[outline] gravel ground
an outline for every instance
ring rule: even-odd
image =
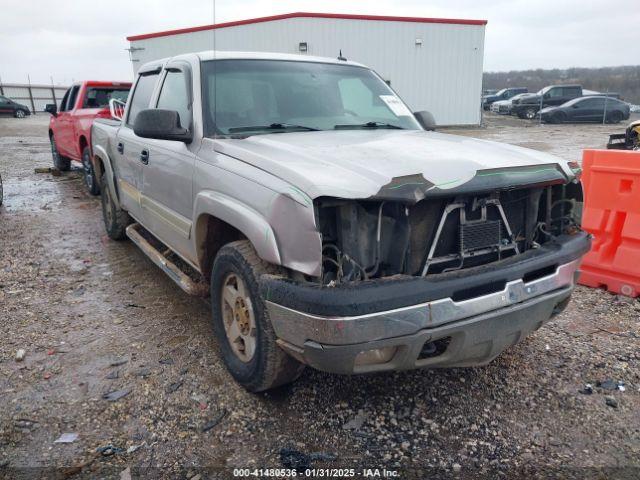
[[[247,393],[233,382],[217,357],[217,346],[210,333],[208,305],[185,295],[129,242],[112,242],[105,237],[98,199],[85,194],[79,170],[60,176],[34,173],[34,168],[51,165],[46,129],[48,118],[41,114],[27,119],[0,118],[0,169],[5,185],[5,204],[0,209],[0,472],[4,478],[127,478],[128,467],[133,478],[232,478],[233,468],[281,467],[285,465],[354,469],[359,478],[366,468],[394,470],[402,478],[640,478],[640,302],[579,286],[568,309],[554,321],[509,350],[487,367],[346,377],[334,376],[307,369],[295,384],[260,396]],[[509,118],[486,116],[486,128],[462,129],[456,133],[524,145],[579,160],[581,148],[603,146],[609,133],[623,126],[541,126]],[[64,433],[78,434],[72,443],[53,443]],[[16,351],[25,349],[24,360],[16,361]]]

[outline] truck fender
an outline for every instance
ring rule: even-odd
[[[96,157],[100,159],[104,168],[104,175],[106,175],[107,181],[108,186],[111,194],[112,199],[116,205],[116,207],[120,208],[119,198],[118,194],[118,190],[116,186],[115,175],[111,162],[109,155],[103,147],[99,145],[93,145],[93,150],[94,158]]]
[[[204,264],[204,256],[205,252],[204,239],[206,235],[206,223],[200,220],[210,215],[225,222],[240,231],[251,242],[259,257],[267,262],[277,265],[281,265],[281,258],[274,232],[268,221],[259,213],[250,207],[240,202],[236,199],[219,192],[209,191],[203,191],[196,196],[194,209],[195,228],[193,238],[194,246],[200,266]]]

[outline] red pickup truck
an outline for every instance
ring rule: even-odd
[[[49,127],[49,135],[54,166],[61,171],[66,171],[70,169],[71,161],[82,163],[85,181],[90,193],[96,196],[100,191],[93,166],[91,147],[91,126],[95,118],[110,118],[109,100],[114,99],[126,102],[132,83],[122,82],[94,81],[83,81],[75,84],[68,89],[61,102],[59,111],[56,104],[47,104],[45,110],[52,115]]]

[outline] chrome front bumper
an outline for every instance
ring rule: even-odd
[[[347,373],[420,367],[474,365],[486,363],[496,356],[505,348],[518,341],[548,320],[558,305],[564,305],[575,285],[580,259],[558,266],[552,274],[527,282],[520,279],[507,282],[503,290],[461,301],[445,298],[396,309],[355,316],[319,316],[288,308],[270,301],[266,302],[272,323],[281,346],[299,359],[319,369],[339,373]],[[362,369],[353,363],[359,352],[394,345],[400,347],[393,360],[377,365],[366,365]],[[420,351],[424,343],[451,336],[453,340],[441,357],[419,360]],[[472,352],[479,348],[485,353],[478,355]],[[487,348],[478,346],[488,342],[492,345]]]

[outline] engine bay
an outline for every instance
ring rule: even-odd
[[[555,184],[481,193],[426,198],[414,203],[386,199],[346,200],[322,197],[315,200],[316,221],[322,237],[322,285],[330,285],[403,275],[423,276],[446,273],[495,262],[541,246],[559,235],[577,233],[580,229],[580,220],[582,205],[582,191],[580,183]]]

